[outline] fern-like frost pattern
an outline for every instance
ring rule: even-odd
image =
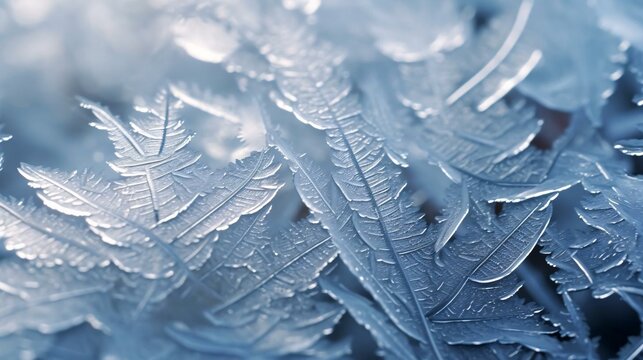
[[[640,359],[643,354],[643,206],[641,92],[643,81],[643,6],[636,1],[532,0],[463,1],[207,0],[129,4],[123,7],[57,0],[39,7],[11,2],[2,12],[2,76],[0,155],[0,358],[15,359],[524,359]],[[59,119],[65,107],[56,102],[72,93],[80,95],[67,123]]]

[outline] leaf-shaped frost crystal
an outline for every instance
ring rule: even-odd
[[[291,297],[299,291],[303,291],[311,285],[324,267],[337,256],[337,251],[326,231],[319,224],[313,224],[306,220],[302,220],[272,240],[267,237],[266,220],[267,210],[247,216],[222,235],[215,247],[215,253],[210,261],[197,275],[216,290],[219,301],[207,311],[213,319],[222,313],[234,314],[235,316],[258,309],[281,297]]]
[[[211,174],[206,165],[200,160],[200,156],[187,148],[193,135],[184,129],[178,113],[182,107],[182,103],[165,91],[161,91],[150,107],[138,107],[139,112],[130,123],[130,129],[106,109],[97,104],[84,100],[82,106],[91,110],[98,121],[91,124],[96,128],[106,131],[114,144],[117,160],[110,162],[111,167],[125,178],[116,188],[129,199],[132,208],[143,215],[151,217],[150,222],[165,222],[175,217],[189,206],[203,191],[207,191]]]
[[[344,359],[348,358],[455,359],[591,359],[618,356],[630,360],[643,356],[643,339],[635,322],[643,322],[643,202],[639,160],[643,146],[633,128],[638,124],[643,57],[643,6],[633,0],[407,1],[268,0],[152,1],[121,8],[108,3],[58,1],[55,7],[12,1],[2,14],[0,96],[2,118],[14,136],[0,183],[0,358],[211,359]],[[113,109],[82,98],[82,112],[97,130],[76,128],[77,113],[68,114],[63,100],[71,92],[89,93]],[[107,162],[113,173],[103,175],[101,163],[110,141],[116,154]],[[602,340],[608,320],[620,328]],[[130,97],[162,85],[155,96]],[[36,192],[38,199],[20,201]],[[122,112],[128,100],[135,106]],[[10,136],[0,135],[1,146]]]
[[[330,331],[343,315],[344,311],[340,304],[321,302],[311,298],[316,292],[310,291],[291,298],[276,300],[270,305],[245,316],[236,314],[217,319],[210,325],[196,329],[192,329],[183,324],[176,324],[168,329],[168,333],[185,347],[217,356],[246,358],[250,357],[283,356],[290,354],[306,354],[306,351],[317,344],[326,332]]]
[[[105,295],[112,287],[109,273],[101,271],[81,273],[72,268],[65,266],[51,269],[47,268],[32,268],[28,263],[7,259],[0,262],[0,317],[2,321],[0,325],[0,337],[17,331],[29,329],[36,330],[46,333],[52,333],[69,328],[85,321],[93,321],[107,299]]]
[[[222,235],[216,244],[211,258],[196,275],[201,281],[214,290],[216,297],[206,302],[206,317],[212,324],[202,328],[181,324],[171,327],[168,331],[177,341],[192,349],[221,356],[248,356],[262,354],[275,354],[300,353],[317,343],[321,336],[333,328],[343,313],[343,308],[335,304],[324,303],[313,299],[315,291],[309,291],[319,274],[338,254],[328,234],[319,224],[314,224],[305,219],[297,223],[273,239],[269,238],[266,220],[269,208],[253,214],[245,216]]]
[[[156,251],[158,255],[150,258],[171,256],[176,255],[161,238],[146,228],[136,211],[132,211],[124,197],[114,190],[110,184],[88,171],[68,173],[26,165],[22,165],[21,173],[30,181],[30,185],[41,190],[39,194],[45,204],[55,210],[71,215],[85,218],[94,232],[101,236],[105,243],[119,247],[128,248],[133,253],[138,252],[144,259],[125,256],[121,259],[114,259],[117,265],[126,271],[133,272],[141,272],[152,278],[169,276],[176,259],[172,259],[167,265],[164,260],[152,266],[149,261],[150,246],[144,244],[157,244]],[[147,249],[147,254],[140,253],[143,248]]]
[[[412,360],[417,358],[413,352],[411,343],[404,333],[394,326],[386,315],[381,312],[370,302],[366,299],[334,283],[330,280],[321,278],[320,283],[324,291],[328,293],[334,298],[341,303],[360,324],[368,328],[373,335],[379,346],[384,351],[384,355],[389,354],[405,360]]]
[[[65,263],[84,271],[89,270],[96,266],[104,266],[108,264],[111,255],[107,245],[101,242],[100,238],[78,223],[64,218],[42,208],[36,208],[35,205],[0,197],[0,235],[4,240],[5,248],[19,257],[30,261],[39,266],[53,266]]]
[[[294,61],[280,66],[277,81],[283,97],[277,101],[281,107],[294,113],[300,121],[326,131],[334,165],[333,180],[307,158],[298,156],[288,145],[277,139],[295,174],[295,183],[303,200],[329,231],[345,263],[371,293],[395,325],[422,344],[423,351],[438,358],[447,357],[445,345],[454,341],[447,338],[444,344],[438,335],[450,329],[450,316],[468,316],[466,303],[478,299],[487,305],[509,298],[514,294],[517,285],[515,277],[508,277],[533,248],[549,221],[550,211],[548,206],[550,198],[522,204],[526,209],[513,215],[503,215],[495,227],[482,229],[494,232],[494,236],[480,242],[480,247],[474,255],[463,250],[457,256],[459,243],[446,245],[442,256],[434,252],[435,245],[422,222],[422,215],[411,205],[399,170],[386,155],[381,136],[363,117],[359,97],[352,89],[349,76],[331,60],[324,60],[310,71],[303,71],[306,57],[305,53]],[[483,336],[477,333],[464,342],[474,343],[500,341],[524,342],[532,348],[552,351],[558,347],[554,340],[545,338],[530,341],[529,333],[547,333],[536,320],[525,323],[524,333],[517,334],[499,329]],[[532,317],[535,309],[522,305],[518,299],[504,302],[506,312],[523,319]],[[447,262],[465,273],[447,274],[434,282],[430,279],[441,272]],[[496,317],[497,305],[491,305],[488,313],[479,318],[480,324]],[[301,46],[310,45],[313,38],[307,36]],[[304,32],[295,26],[291,33]],[[289,49],[272,49],[276,54]],[[453,333],[463,332],[463,327],[453,326],[459,329]],[[445,296],[441,302],[435,292]],[[458,296],[470,292],[470,296]]]
[[[283,185],[278,176],[278,172],[281,166],[277,151],[273,149],[267,149],[260,152],[255,152],[246,158],[238,161],[219,171],[214,174],[212,190],[193,204],[184,214],[171,223],[167,224],[167,228],[174,232],[176,238],[187,244],[203,239],[215,230],[224,230],[230,225],[236,222],[240,216],[257,212],[272,200],[276,193]]]
[[[171,279],[158,284],[146,284],[153,295],[144,296],[158,301],[189,278],[206,292],[213,292],[190,273],[198,270],[210,256],[217,231],[226,229],[243,215],[257,212],[270,201],[282,185],[278,178],[279,165],[274,149],[256,153],[213,175],[200,161],[199,156],[186,148],[191,137],[173,113],[181,104],[165,92],[161,92],[154,107],[139,107],[141,119],[132,121],[132,130],[126,129],[120,120],[98,105],[85,102],[101,122],[96,126],[107,131],[115,144],[117,159],[112,165],[125,179],[115,184],[106,181],[88,171],[68,173],[25,165],[20,170],[33,187],[40,189],[39,196],[48,207],[66,214],[84,218],[89,226],[111,249],[106,256],[125,272],[139,274],[146,279]],[[56,238],[57,244],[70,253],[62,238]],[[46,256],[51,249],[41,247],[39,257]],[[84,253],[75,255],[84,258],[93,255],[85,249]]]
[[[442,346],[435,337],[444,331],[433,330],[434,326],[448,330],[450,323],[457,324],[457,316],[467,316],[467,303],[477,299],[489,307],[489,315],[483,312],[478,319],[483,324],[488,318],[495,319],[502,312],[525,319],[532,316],[534,309],[521,306],[519,300],[499,301],[513,295],[517,285],[515,277],[506,278],[519,264],[534,246],[548,223],[551,210],[548,205],[551,199],[538,199],[516,205],[516,211],[509,211],[498,220],[490,222],[489,209],[477,211],[476,224],[468,227],[473,234],[455,243],[449,242],[439,254],[432,252],[437,235],[427,237],[420,234],[416,239],[402,236],[407,227],[382,235],[373,227],[380,221],[361,217],[348,208],[348,203],[330,179],[305,158],[293,160],[297,187],[306,204],[317,214],[328,229],[342,255],[342,259],[370,291],[396,325],[429,347],[424,351],[442,356]],[[527,340],[532,335],[524,337],[497,329],[485,335],[485,342],[497,340],[509,341],[505,336],[539,349],[556,350],[556,344],[545,338],[532,342]],[[537,333],[546,332],[535,320],[524,331]],[[412,315],[416,312],[427,315],[436,323],[423,322]],[[480,229],[491,233],[483,239],[479,239]],[[461,336],[463,329],[453,331]],[[394,241],[386,243],[387,236]]]

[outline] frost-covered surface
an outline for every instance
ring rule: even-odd
[[[0,359],[333,359],[381,357],[399,359],[643,358],[643,191],[642,164],[643,4],[636,1],[534,0],[454,1],[228,0],[144,1],[10,0],[0,6],[0,245]]]

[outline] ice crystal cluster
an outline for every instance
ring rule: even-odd
[[[5,159],[0,184],[0,359],[368,359],[556,359],[643,358],[643,182],[642,173],[643,133],[643,2],[636,0],[404,0],[223,0],[143,1],[9,0],[0,6],[0,122],[5,124],[0,140]]]

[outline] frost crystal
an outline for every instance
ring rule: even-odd
[[[643,2],[632,0],[506,0],[484,1],[442,0],[211,0],[114,2],[53,0],[36,3],[24,0],[0,6],[2,132],[0,145],[0,358],[15,359],[394,359],[639,359],[643,353],[643,180],[641,176],[643,79]]]

